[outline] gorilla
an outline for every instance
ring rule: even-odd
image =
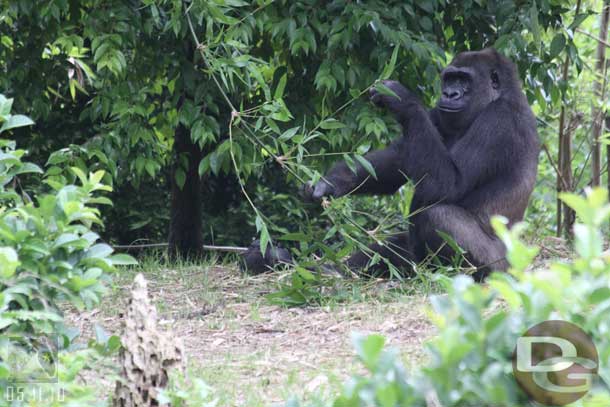
[[[306,198],[313,200],[350,194],[392,194],[410,179],[415,185],[408,230],[394,235],[382,244],[373,244],[368,250],[356,252],[347,261],[347,266],[354,271],[387,273],[387,266],[383,261],[367,269],[375,252],[400,269],[409,271],[412,264],[420,262],[431,252],[447,263],[455,253],[438,232],[451,236],[466,253],[466,258],[476,269],[475,278],[482,279],[492,270],[505,270],[508,266],[503,243],[496,237],[490,225],[491,215],[503,215],[511,225],[522,219],[535,183],[540,146],[534,115],[521,88],[515,65],[495,50],[490,48],[480,51],[459,53],[441,73],[442,93],[435,108],[427,110],[416,96],[396,81],[383,82],[395,95],[388,95],[371,88],[370,97],[374,104],[391,112],[402,127],[404,133],[384,149],[368,153],[365,157],[375,170],[376,180],[360,165],[354,173],[344,162],[337,163],[317,184],[303,187]]]

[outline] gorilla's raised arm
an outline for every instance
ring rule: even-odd
[[[351,192],[362,194],[392,194],[409,179],[417,184],[417,200],[419,205],[442,202],[449,203],[459,201],[477,186],[485,183],[491,175],[496,179],[504,173],[504,169],[514,167],[519,157],[514,156],[516,130],[512,120],[520,112],[510,111],[510,107],[501,101],[488,103],[485,109],[489,111],[481,116],[487,120],[465,120],[463,134],[449,149],[427,110],[399,82],[387,81],[383,83],[399,97],[372,92],[371,99],[374,103],[391,111],[404,128],[404,135],[385,149],[369,153],[365,157],[375,169],[377,179],[373,178],[362,166],[358,166],[356,173],[352,172],[345,163],[336,164],[324,178],[310,190],[310,196],[316,200],[324,196],[339,197]],[[504,123],[508,117],[512,123]],[[529,117],[523,117],[524,121],[528,122]],[[459,116],[464,117],[464,111]]]

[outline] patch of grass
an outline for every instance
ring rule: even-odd
[[[425,286],[420,278],[403,280],[363,280],[335,279],[321,305],[293,308],[270,304],[266,296],[278,288],[281,280],[289,277],[290,271],[251,276],[241,273],[235,263],[220,265],[218,259],[212,258],[194,262],[168,263],[163,256],[149,255],[141,259],[140,265],[122,270],[115,280],[112,290],[98,310],[85,314],[75,312],[69,316],[86,336],[93,322],[102,325],[108,332],[119,334],[121,330],[121,315],[126,306],[128,291],[136,273],[142,272],[149,282],[149,290],[158,311],[161,327],[184,343],[191,374],[206,380],[220,398],[220,405],[269,406],[286,400],[292,395],[311,400],[324,399],[339,390],[346,378],[358,368],[350,341],[351,332],[379,332],[386,336],[392,346],[398,347],[407,366],[421,364],[423,359],[422,342],[434,333],[425,316],[427,294],[439,290],[435,282]]]

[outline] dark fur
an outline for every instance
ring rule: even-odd
[[[362,166],[354,173],[343,163],[336,164],[321,181],[306,191],[313,200],[328,196],[339,197],[349,193],[362,194],[393,194],[410,178],[416,185],[411,211],[412,225],[407,232],[397,235],[382,246],[374,245],[371,249],[382,254],[398,267],[407,268],[411,262],[419,262],[430,252],[440,250],[440,258],[452,258],[452,252],[438,235],[437,230],[447,233],[467,252],[469,261],[479,269],[479,277],[483,277],[490,269],[506,270],[505,248],[489,226],[491,215],[503,215],[512,224],[522,219],[536,179],[539,145],[535,118],[522,91],[513,63],[492,49],[459,54],[443,72],[443,93],[436,108],[428,111],[413,94],[395,81],[384,82],[400,99],[371,91],[373,103],[391,110],[403,127],[403,136],[393,142],[385,149],[369,153],[365,156],[375,169],[377,179],[372,178]],[[355,269],[364,269],[372,254],[359,252],[348,259],[348,265]],[[450,76],[455,71],[469,72],[470,83]],[[459,108],[460,112],[447,112]]]
[[[241,267],[242,271],[246,271],[252,274],[260,274],[272,270],[275,265],[279,263],[288,264],[292,264],[292,258],[289,251],[286,249],[276,245],[272,246],[268,245],[265,252],[265,256],[262,255],[260,248],[260,240],[255,240],[248,248],[248,250],[241,255],[242,259]]]

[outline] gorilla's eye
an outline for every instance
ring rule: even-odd
[[[492,85],[494,88],[498,88],[500,84],[499,78],[498,74],[496,70],[492,70],[490,75],[491,77]]]

